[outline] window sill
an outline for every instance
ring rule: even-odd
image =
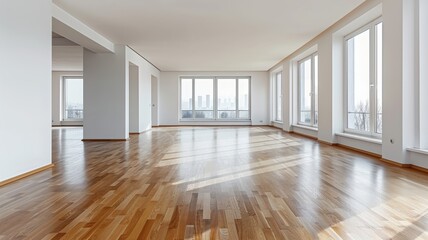
[[[347,133],[336,133],[335,135],[342,137],[353,139],[366,142],[377,144],[381,145],[382,144],[382,140],[380,139],[368,137],[358,135]]]
[[[411,148],[407,148],[407,151],[421,154],[428,155],[428,151],[427,149]]]
[[[304,125],[300,125],[296,124],[298,125],[292,125],[292,127],[294,127],[304,129],[313,131],[318,132],[318,128]]]
[[[275,120],[273,121],[271,122],[273,123],[280,124],[284,124],[282,123],[284,122]]]

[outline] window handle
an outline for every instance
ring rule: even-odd
[[[370,87],[375,87],[375,85],[374,84],[370,84]]]

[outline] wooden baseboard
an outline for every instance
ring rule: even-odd
[[[380,159],[382,156],[378,154],[363,150],[356,148],[341,144],[335,144],[334,146],[342,148],[356,152],[358,152],[369,156],[374,157],[378,159]]]
[[[384,158],[380,158],[379,160],[385,163],[387,163],[398,167],[405,168],[409,168],[413,165],[409,164],[404,164],[400,163]]]
[[[291,131],[288,133],[298,135],[303,137],[310,138],[310,139],[318,141],[318,138],[313,136],[308,135],[301,133],[293,131]]]
[[[276,129],[283,130],[283,128],[278,127],[274,125],[269,125],[267,126],[272,127]]]
[[[82,139],[82,141],[87,142],[115,142],[126,141],[129,139]]]
[[[428,169],[418,166],[410,164],[410,168],[412,168],[412,169],[426,173],[428,173]]]
[[[133,135],[138,135],[143,134],[152,130],[153,129],[149,129],[145,130],[141,132],[131,132],[128,134]]]
[[[6,185],[17,181],[30,176],[54,167],[54,164],[50,164],[33,170],[25,173],[6,180],[0,182],[0,187],[4,186]]]
[[[318,141],[319,143],[331,146],[336,146],[339,144],[335,143],[331,143],[326,141],[320,140],[318,138]]]

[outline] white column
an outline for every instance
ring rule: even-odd
[[[405,164],[408,163],[406,148],[413,146],[415,141],[416,103],[414,95],[415,95],[415,21],[414,0],[389,0],[383,2],[383,75],[383,139],[382,152],[383,158]]]
[[[129,138],[129,115],[128,111],[129,105],[129,99],[128,78],[126,68],[125,46],[118,44],[115,48],[115,53],[94,53],[85,49],[84,54],[84,140],[98,140],[102,139],[117,140],[124,140]]]
[[[282,78],[282,98],[283,130],[288,132],[291,131],[292,119],[292,95],[293,97],[292,88],[292,73],[291,68],[290,61],[286,61],[283,63]]]

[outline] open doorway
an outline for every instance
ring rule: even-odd
[[[83,47],[56,33],[52,32],[52,126],[83,126],[83,109]]]
[[[139,123],[139,116],[140,112],[139,107],[139,67],[133,63],[129,62],[129,133],[134,134],[138,133],[140,132]]]
[[[158,120],[158,81],[157,77],[156,77],[152,75],[151,78],[151,107],[152,105],[151,112],[151,118],[152,126],[157,126],[159,125]]]

